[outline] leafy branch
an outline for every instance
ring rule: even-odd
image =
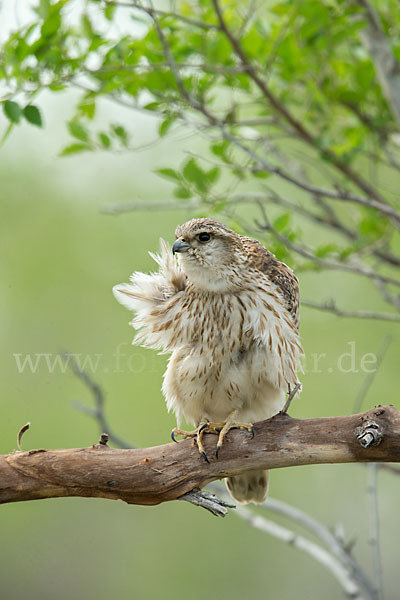
[[[9,36],[0,50],[0,75],[4,79],[3,113],[8,122],[5,135],[24,120],[43,127],[39,96],[44,89],[53,93],[73,87],[81,92],[74,117],[66,124],[72,140],[62,152],[64,156],[86,151],[135,152],[153,146],[154,140],[139,147],[131,144],[131,132],[126,123],[110,122],[96,131],[96,107],[105,97],[136,112],[152,114],[158,122],[158,139],[189,133],[203,140],[200,157],[189,153],[180,166],[160,165],[154,171],[172,184],[171,208],[183,206],[195,213],[222,215],[240,232],[258,236],[278,257],[300,270],[321,271],[339,270],[369,279],[392,313],[361,306],[356,312],[328,303],[309,302],[309,306],[347,316],[399,321],[400,207],[396,182],[400,168],[398,136],[398,43],[400,28],[400,7],[393,1],[374,9],[368,2],[290,4],[282,0],[271,6],[249,4],[236,11],[233,5],[213,0],[198,0],[191,9],[179,2],[160,8],[150,3],[89,0],[80,15],[80,23],[72,27],[66,16],[69,0],[58,2],[40,1],[34,19]],[[108,26],[120,11],[125,11],[138,26],[117,39]],[[136,209],[135,203],[107,208],[112,215]],[[324,231],[325,244],[310,242]],[[253,207],[251,219],[247,218],[249,202]]]

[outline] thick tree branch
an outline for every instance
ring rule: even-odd
[[[214,456],[215,436],[210,434],[205,435],[205,446],[210,459],[209,465],[202,459],[192,440],[144,449],[112,449],[101,443],[88,448],[53,450],[33,450],[29,452],[15,452],[0,457],[0,503],[47,498],[73,496],[119,499],[131,504],[152,505],[176,499],[215,480],[253,469],[270,469],[309,464],[363,462],[400,462],[400,412],[391,405],[374,409],[362,414],[339,417],[308,419],[296,419],[280,414],[273,418],[255,425],[256,435],[254,439],[239,430],[230,432],[217,460]]]

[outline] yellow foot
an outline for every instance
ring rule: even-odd
[[[181,439],[194,438],[197,444],[200,453],[206,462],[210,463],[206,454],[202,439],[205,433],[218,433],[211,427],[209,430],[209,426],[212,425],[207,419],[202,419],[200,423],[196,429],[190,432],[182,430],[178,428],[174,428],[171,433],[171,437],[174,442],[177,442],[175,436],[179,435],[183,437]]]
[[[177,442],[175,436],[178,435],[182,436],[182,439],[194,438],[197,444],[200,453],[206,462],[209,462],[203,443],[203,437],[205,433],[217,434],[218,436],[216,451],[215,455],[218,458],[219,451],[223,444],[224,439],[229,430],[235,428],[246,430],[252,434],[253,439],[256,432],[252,423],[241,423],[234,420],[237,413],[236,409],[230,414],[225,422],[210,422],[206,419],[202,419],[200,423],[196,429],[190,432],[175,428],[171,431],[171,437],[173,441]]]
[[[249,423],[243,423],[234,421],[234,417],[237,415],[235,410],[228,418],[226,422],[222,426],[219,431],[219,435],[216,450],[216,457],[218,458],[219,451],[223,444],[226,434],[232,429],[236,428],[240,429],[245,430],[252,434],[253,439],[255,435],[255,429],[253,424]]]

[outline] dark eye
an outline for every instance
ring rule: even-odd
[[[203,232],[204,233],[200,233],[198,236],[199,241],[204,242],[205,242],[209,241],[211,237],[209,233]]]

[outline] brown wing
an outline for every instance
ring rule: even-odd
[[[259,242],[250,238],[242,237],[242,242],[245,248],[248,258],[249,266],[257,269],[264,273],[277,287],[284,299],[287,310],[291,315],[297,329],[299,328],[299,285],[298,280],[291,269],[284,263],[279,260]]]

